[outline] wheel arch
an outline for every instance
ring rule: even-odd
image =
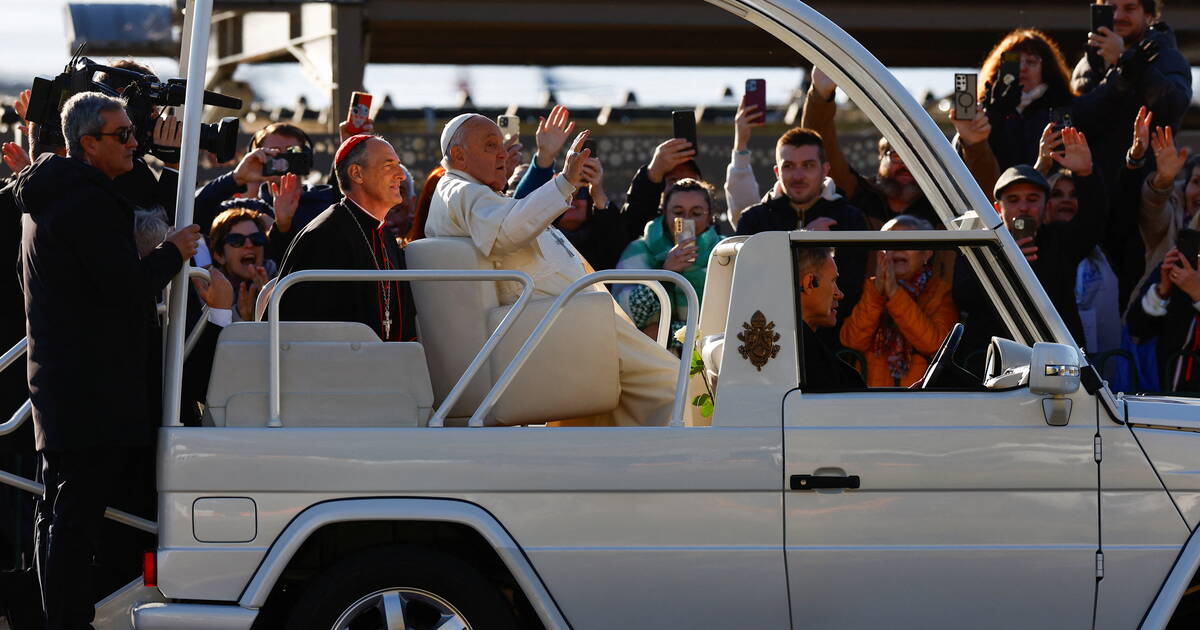
[[[553,630],[569,628],[564,616],[520,547],[494,516],[479,506],[468,502],[449,499],[396,498],[334,500],[313,505],[296,516],[276,539],[239,599],[239,605],[246,608],[262,609],[285,571],[307,544],[333,528],[373,523],[447,525],[466,529],[480,538],[495,555],[511,577],[544,627]]]

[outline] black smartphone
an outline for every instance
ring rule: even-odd
[[[1194,269],[1197,264],[1197,257],[1200,256],[1200,231],[1189,229],[1182,229],[1178,235],[1176,245],[1179,251]]]
[[[698,156],[697,130],[694,110],[678,110],[672,112],[674,131],[673,138],[681,138],[687,140],[692,144]]]
[[[1002,62],[1000,68],[999,78],[1000,82],[999,86],[1002,90],[1008,86],[1019,81],[1020,71],[1020,53],[1010,52],[1002,54]]]
[[[273,176],[291,173],[303,176],[311,172],[313,165],[313,155],[302,146],[294,146],[281,151],[274,157],[267,160],[262,172],[264,176]]]
[[[1110,4],[1091,4],[1091,33],[1099,33],[1099,27],[1105,27],[1110,30],[1114,30],[1115,6]]]
[[[973,73],[956,73],[954,81],[953,106],[955,119],[961,121],[970,121],[975,119],[978,112],[977,95],[978,75]]]
[[[744,101],[746,105],[754,105],[758,107],[758,113],[756,120],[760,122],[765,122],[766,106],[766,84],[765,79],[747,79],[745,83],[745,94]]]
[[[590,157],[599,159],[599,155],[597,143],[595,139],[590,138],[584,141],[583,149],[591,149]]]
[[[1038,223],[1034,219],[1028,218],[1015,218],[1012,222],[1012,228],[1011,232],[1014,240],[1019,240],[1028,237],[1035,237],[1038,229]]]
[[[1049,111],[1050,120],[1055,124],[1055,130],[1060,131],[1065,128],[1074,126],[1071,109],[1068,105],[1067,107],[1052,107]]]

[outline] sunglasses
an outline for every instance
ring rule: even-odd
[[[268,241],[266,234],[262,232],[256,232],[248,235],[237,233],[231,233],[224,239],[224,243],[236,248],[242,247],[248,238],[253,246],[265,246]]]
[[[130,138],[136,134],[136,126],[131,125],[127,127],[123,127],[114,132],[100,132],[89,134],[96,137],[111,136],[115,136],[118,141],[122,144],[127,143]]]

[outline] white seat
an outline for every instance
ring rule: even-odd
[[[609,413],[617,407],[620,392],[614,304],[608,292],[581,293],[571,300],[485,420],[489,424],[507,425],[536,423]],[[419,335],[428,354],[430,375],[437,405],[443,400],[510,308],[499,304],[496,282],[449,282],[415,282],[411,285],[416,303]],[[450,412],[450,418],[469,418],[546,311],[553,298],[533,299]],[[468,238],[425,238],[409,244],[405,252],[408,269],[494,270]]]
[[[370,328],[358,322],[282,322],[281,327],[281,417],[284,427],[368,427],[423,426],[432,414],[433,394],[423,349],[419,343],[383,343]],[[268,419],[267,391],[269,330],[266,322],[237,322],[225,328],[218,339],[208,391],[205,423],[215,426],[244,427],[264,427]]]

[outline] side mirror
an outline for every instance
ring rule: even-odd
[[[1076,392],[1080,387],[1080,358],[1078,350],[1068,345],[1043,342],[1039,342],[1034,345],[1031,359],[1029,388],[1032,393],[1040,395],[1066,395]]]

